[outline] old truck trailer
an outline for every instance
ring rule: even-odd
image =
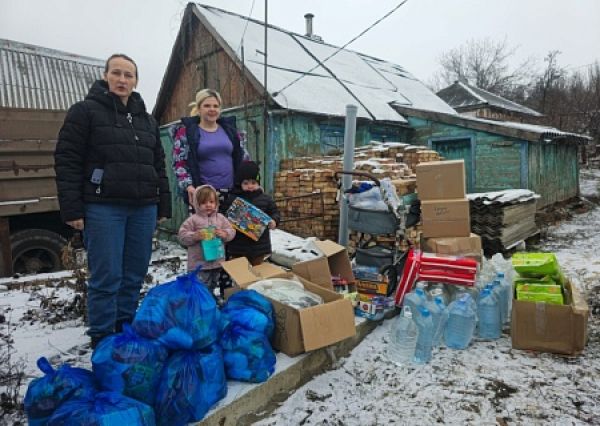
[[[33,273],[51,271],[61,268],[61,251],[72,232],[60,219],[56,190],[54,170],[54,153],[57,135],[69,106],[84,98],[93,82],[102,77],[105,61],[93,58],[11,40],[0,39],[0,276],[7,276],[16,273]]]
[[[0,276],[7,276],[17,273],[34,273],[54,271],[61,268],[61,252],[73,231],[60,220],[55,180],[54,165],[54,153],[57,135],[65,115],[65,111],[37,111],[0,108],[0,201]]]

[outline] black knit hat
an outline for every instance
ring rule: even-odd
[[[255,180],[260,183],[259,167],[258,164],[252,161],[243,161],[237,171],[235,183],[239,185],[245,180]]]

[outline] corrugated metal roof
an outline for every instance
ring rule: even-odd
[[[437,95],[454,108],[459,111],[464,110],[470,110],[488,105],[503,109],[537,117],[544,116],[532,109],[487,91],[460,81],[456,81],[455,83],[437,92]]]
[[[0,107],[51,110],[66,110],[74,103],[83,99],[94,81],[102,77],[104,66],[104,60],[82,56],[47,48],[4,39],[0,39]]]
[[[399,65],[343,48],[327,61],[325,60],[340,48],[269,24],[267,32],[268,42],[268,87],[273,100],[283,108],[313,113],[344,116],[346,104],[354,104],[358,106],[357,117],[374,120],[406,123],[405,119],[391,107],[391,103],[452,114],[456,112],[439,98],[420,81]],[[259,82],[263,81],[264,23],[220,9],[196,3],[196,9],[210,29],[217,33],[229,46],[241,63],[241,48],[242,34],[245,56],[245,65]],[[302,79],[295,81],[302,74]]]
[[[271,25],[267,26],[268,47],[267,63],[268,67],[267,86],[273,100],[282,108],[298,111],[344,117],[346,105],[353,104],[358,106],[357,117],[371,120],[406,123],[405,119],[392,108],[390,104],[399,104],[453,114],[457,113],[401,66],[347,49],[343,49],[332,56],[338,47]],[[264,41],[264,22],[205,5],[195,4],[195,14],[219,42],[225,46],[238,64],[242,62],[242,46],[244,53],[244,66],[259,84],[263,85]],[[164,81],[159,94],[155,113],[161,114],[160,108],[166,97],[170,96]],[[182,27],[178,38],[189,35],[180,33],[188,28]]]

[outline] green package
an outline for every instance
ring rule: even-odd
[[[517,252],[512,257],[512,264],[516,272],[523,276],[532,277],[542,277],[548,275],[556,279],[561,276],[559,265],[555,253],[535,253]]]
[[[514,278],[514,283],[516,287],[523,284],[529,284],[550,285],[560,285],[550,276],[544,276],[539,278],[531,277],[526,277],[518,276]]]
[[[557,285],[533,284],[526,283],[528,284],[517,284],[517,300],[524,301],[540,302],[564,305],[564,298],[561,286]]]

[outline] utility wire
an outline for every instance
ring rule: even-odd
[[[255,0],[252,0],[251,8],[248,14],[242,35],[238,46],[235,51],[236,53],[241,52],[245,36],[253,11],[255,3]],[[228,66],[228,71],[226,80],[223,84],[219,84],[219,90],[225,90],[230,81],[232,74]],[[240,80],[243,86],[243,80],[243,75],[240,75]],[[244,56],[240,54],[240,58]],[[242,63],[242,71],[244,65]]]
[[[385,19],[391,15],[409,0],[403,0],[403,1],[360,33],[345,44],[339,48],[330,55],[309,70],[303,73],[297,78],[285,86],[281,89],[277,91],[272,93],[272,96],[276,96],[288,88],[319,67],[324,63],[336,55],[343,50],[352,43],[361,37],[370,30]]]
[[[255,0],[252,0],[251,8],[249,14],[248,12],[248,17],[246,20],[245,26],[242,34],[238,48],[237,47],[236,52],[240,50],[243,43],[246,31],[248,27],[249,22],[252,15],[255,4]]]

